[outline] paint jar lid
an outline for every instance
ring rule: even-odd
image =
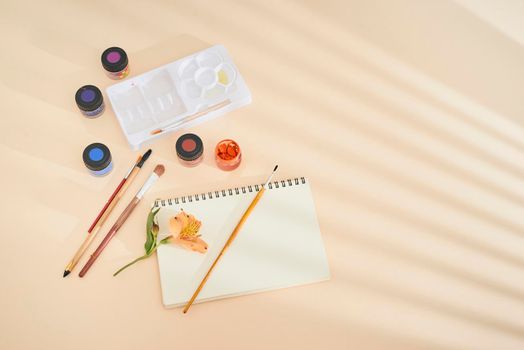
[[[110,47],[103,52],[101,58],[102,64],[105,70],[112,72],[119,72],[123,70],[127,67],[128,63],[128,58],[126,52],[122,49],[118,47]]]
[[[83,159],[85,166],[89,169],[93,171],[99,171],[104,169],[110,165],[111,161],[111,154],[107,146],[101,143],[92,143],[85,148],[83,152]]]
[[[84,111],[91,111],[95,110],[101,106],[103,102],[103,96],[100,90],[96,86],[92,85],[85,85],[78,89],[75,95],[75,100],[78,108]]]
[[[200,137],[194,134],[189,133],[183,135],[179,137],[176,143],[176,148],[177,156],[183,160],[188,161],[192,161],[198,159],[203,153],[203,143]]]

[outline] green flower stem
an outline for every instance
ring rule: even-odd
[[[143,260],[149,257],[151,255],[144,255],[140,257],[127,264],[114,273],[113,276],[115,276],[117,275],[125,269],[130,266],[141,260]],[[156,250],[156,246],[155,248],[151,253],[155,251]]]
[[[148,252],[144,255],[138,258],[137,258],[124,266],[114,273],[113,276],[117,275],[125,269],[130,266],[136,263],[149,257],[156,251],[159,246],[163,244],[167,244],[172,235],[169,235],[157,243],[155,243],[152,247],[149,252]]]

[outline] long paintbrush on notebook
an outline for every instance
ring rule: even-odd
[[[238,235],[216,266],[211,276],[202,289],[195,302],[199,302],[312,283],[330,279],[329,268],[318,224],[310,187],[305,177],[269,182],[264,195]],[[192,249],[175,244],[161,245],[157,252],[164,306],[169,307],[181,306],[188,302],[220,252],[247,208],[262,186],[256,185],[212,191],[175,198],[155,201],[155,205],[161,209],[158,213],[159,235],[158,240],[170,236],[170,220],[181,213],[186,213],[197,218],[200,223],[197,247]]]

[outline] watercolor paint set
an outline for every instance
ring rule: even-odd
[[[145,253],[114,272],[113,277],[157,251],[163,300],[166,307],[184,305],[184,314],[196,302],[206,301],[315,282],[329,279],[329,268],[321,239],[310,188],[304,178],[271,181],[279,166],[275,165],[265,183],[212,191],[155,201],[147,217]],[[251,102],[251,94],[237,68],[223,46],[216,45],[129,79],[130,69],[128,55],[122,48],[114,46],[103,51],[100,60],[108,78],[123,81],[106,88],[108,100],[130,145],[134,149],[181,128],[188,128],[211,118],[217,117]],[[91,225],[82,243],[64,269],[63,277],[67,277],[81,260],[109,216],[133,182],[152,152],[150,148],[137,159],[118,184]],[[77,275],[83,278],[138,205],[147,192],[166,170],[164,164],[157,164],[150,175],[116,220]],[[190,131],[178,136],[173,150],[181,165],[194,168],[204,161],[206,141]],[[105,176],[114,168],[111,152],[105,144],[96,141],[85,147],[81,157],[91,176]],[[75,102],[81,114],[88,119],[99,118],[105,111],[104,94],[94,85],[83,85],[75,93]],[[233,171],[241,165],[243,156],[239,143],[229,137],[217,142],[214,149],[215,166],[224,171]],[[308,256],[308,265],[298,270],[296,260]],[[266,233],[274,231],[277,226],[281,234],[276,240]],[[267,190],[266,200],[259,201]]]
[[[217,45],[188,56],[111,86],[106,89],[109,100],[122,129],[131,147],[136,150],[143,144],[158,138],[178,129],[190,127],[212,118],[217,117],[251,102],[251,94],[246,84],[225,48],[221,45]]]

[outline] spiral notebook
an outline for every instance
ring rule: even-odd
[[[308,181],[304,178],[295,178],[269,183],[266,192],[234,241],[223,256],[196,300],[200,302],[328,280],[330,276],[328,264],[318,223],[311,191]],[[256,185],[212,191],[181,197],[155,201],[154,205],[161,208],[158,214],[159,232],[159,240],[169,235],[169,219],[181,211],[192,214],[201,221],[200,238],[208,244],[207,252],[203,254],[185,249],[173,244],[161,245],[157,252],[163,300],[163,304],[167,307],[181,306],[188,301],[253,198],[262,186]]]

